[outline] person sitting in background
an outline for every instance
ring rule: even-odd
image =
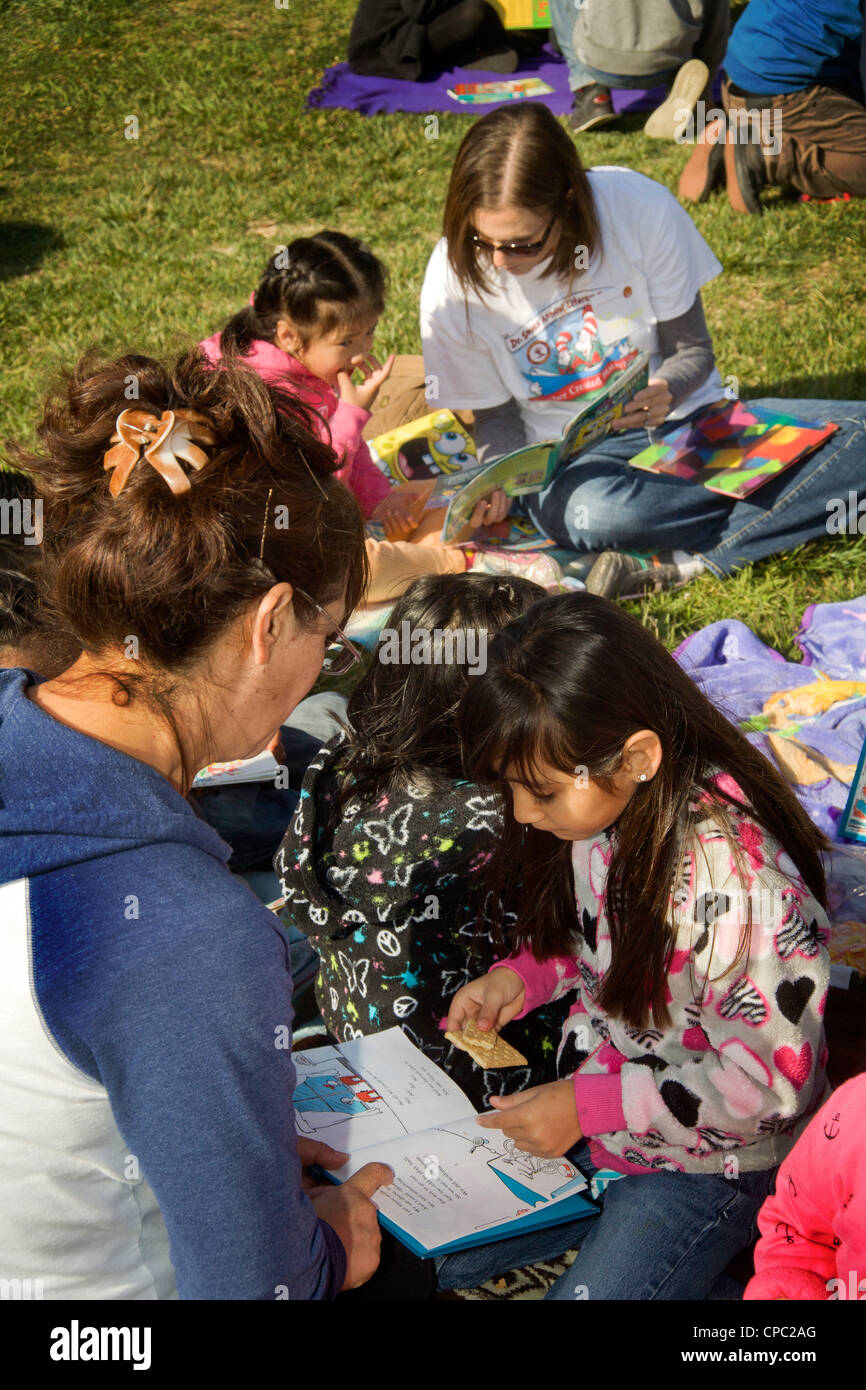
[[[752,0],[732,32],[724,62],[726,78],[723,88],[724,113],[706,124],[680,179],[680,197],[702,203],[716,186],[726,186],[729,203],[737,212],[761,213],[760,194],[765,187],[791,185],[803,200],[866,196],[866,88],[862,0],[817,0],[805,7],[796,0]]]
[[[646,134],[657,138],[674,139],[685,112],[692,110],[703,94],[708,92],[721,61],[730,28],[730,0],[612,0],[575,6],[574,0],[548,0],[551,22],[569,69],[569,84],[574,94],[574,108],[568,123],[576,133],[615,119],[610,97],[610,88],[649,88],[664,84],[672,87],[667,98],[650,116],[644,128]]]
[[[456,66],[510,74],[518,68],[519,55],[493,7],[482,0],[369,0],[362,0],[355,15],[349,39],[348,62],[352,71],[360,75],[416,81]]]

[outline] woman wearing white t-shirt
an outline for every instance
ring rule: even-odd
[[[821,449],[760,489],[751,501],[730,501],[690,481],[631,469],[626,462],[650,443],[725,396],[701,302],[700,288],[723,268],[670,191],[635,171],[611,166],[584,171],[571,138],[543,104],[499,108],[471,126],[458,152],[447,193],[443,236],[430,257],[421,294],[421,328],[429,396],[444,406],[475,411],[478,457],[485,463],[528,442],[557,437],[566,423],[642,351],[650,352],[650,383],[633,401],[611,434],[562,469],[544,492],[514,504],[556,543],[575,551],[605,551],[590,572],[588,588],[612,596],[678,584],[706,567],[719,574],[826,534],[827,500],[857,486],[866,466],[866,407],[863,403],[764,400],[761,405],[839,424],[840,429]],[[620,552],[655,552],[647,561]]]

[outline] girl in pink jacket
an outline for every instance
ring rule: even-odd
[[[240,359],[270,384],[289,389],[322,418],[321,435],[344,460],[338,476],[355,494],[367,520],[382,523],[387,541],[367,541],[371,572],[368,601],[396,597],[418,575],[432,573],[461,573],[470,568],[515,569],[526,577],[547,584],[556,578],[554,561],[542,556],[476,558],[476,548],[440,547],[434,542],[443,514],[422,516],[431,487],[411,483],[393,488],[373,461],[362,433],[379,390],[393,368],[393,354],[382,365],[373,354],[373,338],[385,297],[385,267],[362,241],[339,232],[325,230],[277,249],[249,303],[223,329],[199,345],[210,361]],[[479,504],[471,524],[473,528],[503,519],[508,502],[500,491]],[[359,370],[362,382],[352,380]]]
[[[859,1074],[835,1091],[816,1115],[780,1167],[773,1194],[767,1198],[757,1218],[762,1237],[755,1250],[755,1274],[743,1294],[746,1300],[777,1299],[799,1300],[866,1301],[866,1074]]]

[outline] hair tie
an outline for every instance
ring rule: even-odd
[[[181,460],[197,471],[208,462],[208,457],[198,444],[213,445],[216,441],[204,418],[191,410],[163,411],[159,417],[152,411],[127,409],[117,417],[115,431],[111,438],[112,448],[105,453],[102,465],[106,471],[111,470],[110,493],[115,498],[122,491],[133,469],[142,457],[157,471],[176,496],[191,489],[190,479],[181,466]]]
[[[257,293],[256,289],[250,293],[248,304],[254,307]]]

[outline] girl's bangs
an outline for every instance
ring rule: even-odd
[[[469,760],[474,774],[487,783],[500,783],[506,781],[506,773],[536,796],[548,782],[542,773],[542,763],[568,774],[581,762],[574,742],[557,721],[536,707],[531,710],[516,710],[500,719],[495,729],[488,724]]]

